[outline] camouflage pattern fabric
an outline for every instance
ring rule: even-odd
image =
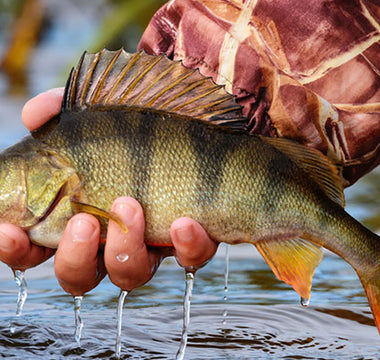
[[[343,181],[345,186],[351,184],[380,163],[380,7],[372,0],[278,0],[172,0],[162,7],[153,17],[141,40],[139,47],[151,54],[165,53],[172,59],[182,59],[185,66],[199,69],[203,75],[212,77],[216,83],[225,85],[226,90],[236,95],[238,102],[244,106],[244,113],[250,120],[249,129],[251,133],[291,138],[299,142],[319,149],[337,164],[343,166]]]

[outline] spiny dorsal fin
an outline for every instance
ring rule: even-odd
[[[201,75],[198,70],[189,69],[183,66],[181,62],[175,62],[162,55],[154,56],[141,52],[130,54],[121,49],[117,51],[103,50],[94,54],[84,53],[77,67],[71,73],[66,87],[62,110],[67,111],[88,108],[95,105],[121,105],[155,109],[192,117],[221,125],[226,125],[233,128],[245,129],[247,121],[242,115],[241,106],[236,103],[234,97],[226,92],[223,87],[215,84],[212,80]]]
[[[302,298],[309,299],[313,274],[316,268],[322,260],[323,254],[322,248],[300,238],[296,239],[286,240],[281,241],[277,240],[272,240],[260,241],[255,244],[258,250],[277,277],[279,279],[292,286],[294,289]]]
[[[344,207],[345,201],[342,182],[338,169],[327,157],[317,150],[297,143],[291,140],[280,138],[274,138],[259,136],[262,140],[267,142],[285,154],[305,170],[306,170],[311,177],[315,180],[330,199]]]

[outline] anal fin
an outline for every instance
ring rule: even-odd
[[[316,268],[322,260],[323,254],[322,248],[300,238],[287,240],[271,240],[259,241],[255,245],[260,253],[264,258],[273,271],[277,278],[292,286],[294,289],[302,298],[309,299],[313,274]]]

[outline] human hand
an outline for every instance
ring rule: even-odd
[[[65,291],[74,295],[81,295],[97,286],[107,273],[114,284],[124,290],[132,290],[150,280],[163,258],[168,255],[168,251],[147,247],[144,241],[145,224],[142,208],[136,200],[128,197],[122,197],[115,200],[112,208],[126,224],[129,230],[127,234],[123,233],[119,226],[111,221],[108,228],[107,239],[103,254],[99,253],[100,233],[100,227],[96,218],[90,215],[82,213],[76,215],[69,221],[57,250],[55,258],[55,273],[61,285]],[[181,218],[172,223],[171,230],[171,235],[174,248],[173,253],[181,265],[185,267],[195,267],[201,265],[213,256],[218,245],[210,239],[204,229],[194,220],[187,218]],[[38,265],[54,254],[54,250],[32,244],[23,230],[11,224],[0,224],[0,260],[7,264],[14,269],[24,270]],[[31,131],[37,129],[55,115],[59,113],[63,94],[63,88],[50,90],[35,97],[25,104],[22,114],[22,118],[25,125]]]

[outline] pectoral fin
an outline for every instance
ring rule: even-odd
[[[302,239],[301,238],[281,241],[276,240],[262,241],[255,244],[258,250],[271,268],[274,273],[279,279],[292,286],[301,297],[306,299],[310,298],[310,294],[312,278],[315,270],[321,261],[323,256],[323,252],[322,248]]]
[[[128,233],[128,229],[119,216],[115,213],[111,211],[108,212],[93,205],[87,204],[71,199],[71,205],[75,213],[84,212],[92,215],[99,216],[106,218],[115,222],[118,224],[124,233]]]

